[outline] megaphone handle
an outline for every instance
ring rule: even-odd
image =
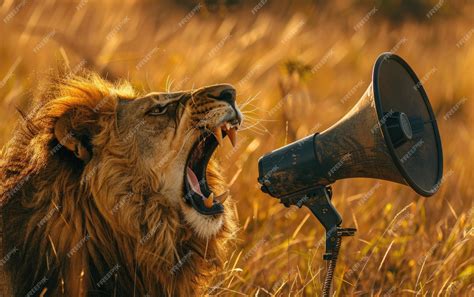
[[[331,259],[334,252],[336,248],[336,244],[338,235],[338,227],[342,224],[342,219],[340,215],[331,202],[331,191],[330,187],[326,187],[321,191],[317,191],[308,194],[308,198],[303,205],[307,206],[320,222],[326,230],[326,252],[323,258],[327,260]]]

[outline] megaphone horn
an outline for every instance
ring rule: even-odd
[[[311,188],[329,185],[340,179],[361,177],[382,179],[410,186],[420,195],[429,196],[436,192],[442,175],[442,148],[436,120],[424,89],[413,71],[403,59],[391,53],[384,53],[377,60],[373,69],[372,82],[356,105],[339,121],[323,132],[312,135],[276,150],[262,157],[259,161],[259,181],[262,185],[262,190],[275,197],[281,198]]]

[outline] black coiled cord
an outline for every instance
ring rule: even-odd
[[[336,236],[336,243],[334,251],[332,257],[329,261],[328,268],[327,270],[323,288],[322,295],[324,297],[329,297],[331,292],[331,288],[336,265],[337,263],[338,254],[341,244],[341,236]]]

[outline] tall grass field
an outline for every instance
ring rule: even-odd
[[[474,6],[472,1],[276,1],[114,1],[0,0],[0,145],[4,145],[14,134],[20,115],[17,110],[31,111],[36,108],[31,102],[37,86],[47,74],[59,67],[66,67],[72,72],[92,70],[111,80],[128,79],[141,92],[186,90],[216,83],[230,82],[237,90],[237,101],[245,117],[235,149],[227,141],[217,152],[237,207],[240,230],[222,272],[216,276],[206,294],[213,296],[318,296],[321,291],[326,269],[322,256],[325,249],[323,228],[307,208],[286,208],[275,199],[261,192],[257,181],[259,156],[309,134],[325,130],[350,110],[370,84],[373,64],[380,53],[390,51],[404,58],[416,72],[423,84],[437,117],[444,152],[444,174],[438,193],[430,198],[421,197],[408,187],[388,182],[370,179],[345,179],[333,184],[333,201],[343,218],[343,226],[359,229],[354,237],[344,238],[333,283],[334,296],[474,296],[474,114]]]

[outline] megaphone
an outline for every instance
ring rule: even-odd
[[[372,81],[362,97],[350,111],[335,124],[323,132],[314,134],[266,154],[258,160],[259,180],[262,191],[280,199],[285,206],[295,205],[299,206],[306,205],[325,227],[327,235],[325,260],[336,259],[341,236],[354,235],[355,229],[340,228],[342,220],[336,209],[331,204],[332,191],[330,185],[340,179],[360,177],[381,179],[409,186],[422,196],[431,196],[439,189],[443,170],[442,147],[436,119],[422,84],[408,64],[400,57],[391,53],[383,53],[377,59],[373,67]]]

